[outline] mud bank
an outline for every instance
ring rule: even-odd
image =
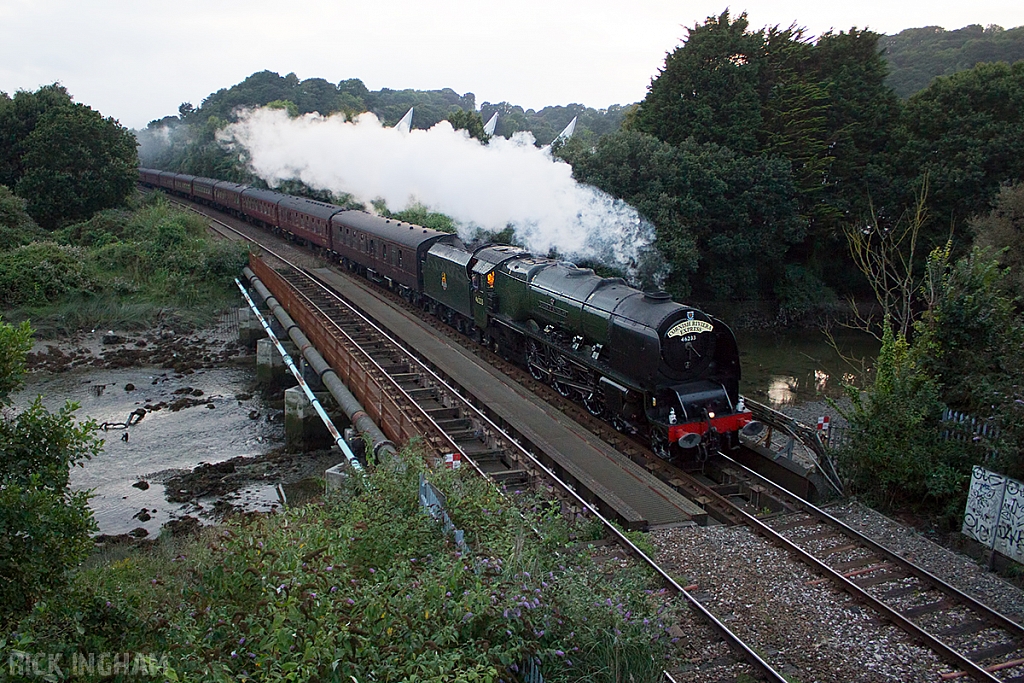
[[[283,450],[283,401],[262,395],[255,381],[255,359],[237,340],[237,326],[229,315],[218,326],[181,335],[167,327],[139,333],[100,331],[37,344],[28,359],[30,369],[25,388],[15,396],[15,407],[25,407],[38,396],[51,411],[69,400],[79,404],[78,419],[95,419],[104,442],[103,453],[71,471],[72,488],[93,490],[92,508],[99,526],[99,543],[156,537],[167,523],[174,532],[186,531],[201,523],[213,523],[232,510],[271,511],[280,506],[282,493],[292,503],[304,497],[309,481],[334,463],[329,453],[297,454]]]

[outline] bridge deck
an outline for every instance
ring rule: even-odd
[[[435,332],[418,320],[395,308],[363,284],[331,269],[316,269],[313,273],[396,336],[404,340],[456,382],[472,391],[487,407],[531,441],[557,464],[558,468],[586,486],[618,513],[629,527],[639,528],[706,519],[706,512],[569,418],[463,348],[437,336]]]

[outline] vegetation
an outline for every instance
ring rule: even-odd
[[[74,574],[71,583],[16,622],[7,624],[4,655],[44,642],[70,662],[73,653],[88,651],[169,652],[161,680],[224,681],[250,677],[262,680],[428,680],[497,681],[533,659],[542,664],[545,680],[624,680],[657,680],[669,643],[670,614],[661,613],[659,594],[642,572],[619,569],[606,575],[594,567],[578,534],[589,535],[589,527],[576,528],[525,499],[517,504],[468,471],[431,474],[456,525],[466,530],[467,547],[459,549],[418,503],[417,478],[424,465],[411,450],[402,455],[406,467],[379,466],[364,475],[352,474],[347,491],[324,501],[277,515],[243,517],[188,541],[164,538],[151,552],[130,552],[96,560]]]
[[[953,261],[949,244],[930,253],[922,280],[899,276],[899,269],[867,269],[874,283],[897,281],[897,286],[876,289],[886,314],[880,355],[876,362],[877,379],[864,395],[852,387],[849,392],[853,408],[845,413],[850,422],[852,439],[839,453],[839,462],[851,489],[880,507],[938,514],[955,527],[962,512],[973,465],[980,465],[1020,479],[1024,474],[1024,390],[1019,379],[1024,371],[1024,315],[1014,302],[1009,271],[1001,269],[989,252],[978,249]],[[866,247],[868,263],[906,263],[895,256],[908,247],[902,240]],[[980,421],[978,430],[943,419],[945,410],[959,411]],[[900,331],[893,330],[892,314],[900,315],[911,310]],[[979,428],[988,425],[986,434]]]
[[[1007,269],[1011,296],[1024,297],[1024,183],[1001,188],[993,209],[987,215],[974,217],[970,227],[975,236],[975,245],[994,254],[1002,267]]]
[[[28,611],[41,598],[64,585],[66,572],[80,563],[92,550],[91,534],[96,528],[87,504],[89,496],[84,492],[72,492],[69,487],[69,468],[97,454],[103,443],[93,435],[97,426],[91,421],[80,423],[74,420],[75,404],[68,403],[56,413],[47,412],[38,398],[29,408],[16,414],[4,411],[0,420],[0,532],[0,627]],[[31,346],[31,329],[27,323],[15,327],[0,320],[0,409],[10,406],[10,394],[22,385],[25,355]]]
[[[721,299],[751,297],[764,289],[769,296],[779,280],[775,264],[785,256],[788,247],[800,242],[807,226],[798,215],[789,168],[782,160],[742,155],[713,142],[699,143],[690,138],[675,146],[647,134],[634,131],[624,131],[603,137],[592,147],[583,138],[570,139],[558,153],[573,165],[574,177],[624,199],[655,223],[660,251],[674,266],[668,289],[681,298],[692,293]]]
[[[138,205],[134,211],[115,209],[100,212],[87,221],[71,225],[40,240],[19,246],[13,241],[0,254],[0,303],[16,319],[32,317],[46,326],[67,329],[117,324],[134,327],[151,323],[169,307],[187,308],[196,316],[213,313],[234,296],[232,281],[247,257],[243,247],[222,242],[208,242],[204,237],[206,226],[202,219],[171,207],[158,193]]]
[[[87,219],[99,210],[122,205],[134,191],[137,162],[135,138],[112,118],[105,118],[87,106],[76,103],[62,86],[55,84],[41,88],[35,93],[20,91],[12,98],[0,93],[0,183],[27,201],[27,212],[44,228],[52,229],[72,221]]]
[[[882,41],[885,57],[890,67],[887,83],[902,98],[906,98],[927,87],[937,76],[949,76],[959,71],[971,69],[981,63],[1004,62],[1011,64],[1024,58],[1024,26],[1007,30],[995,25],[983,26],[974,24],[955,30],[948,30],[935,26],[907,29],[893,36],[886,36]]]

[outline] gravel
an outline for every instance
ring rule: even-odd
[[[783,674],[805,683],[816,682],[937,681],[939,674],[950,670],[934,653],[916,644],[900,630],[883,621],[827,582],[820,583],[817,574],[745,527],[709,526],[651,531],[651,540],[657,548],[657,561],[671,574],[697,586],[691,593]],[[942,547],[908,528],[853,501],[829,510],[849,525],[915,561],[939,576],[1018,621],[1024,616],[1024,592],[988,572],[968,558]]]
[[[1024,623],[1024,591],[982,567],[974,559],[941,546],[920,533],[861,504],[850,502],[828,508],[828,512],[848,525],[924,568],[954,586],[1019,623]]]

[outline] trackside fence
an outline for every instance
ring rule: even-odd
[[[989,421],[977,418],[961,412],[945,409],[942,415],[942,421],[946,426],[941,433],[942,440],[955,441],[965,443],[984,441],[993,442],[999,439],[1001,432],[998,426]],[[824,431],[823,442],[831,449],[838,449],[849,445],[852,438],[848,426],[833,426]],[[988,454],[988,458],[994,458],[999,452],[993,449]]]

